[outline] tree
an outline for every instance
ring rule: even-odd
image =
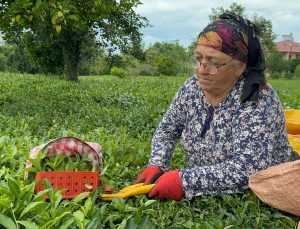
[[[298,57],[289,61],[288,62],[290,63],[290,67],[289,70],[291,73],[295,73],[297,66],[299,66],[300,64],[300,57]]]
[[[5,43],[2,45],[0,45],[0,71],[15,72],[31,72],[30,64],[29,63],[27,58],[24,52],[24,50],[21,43],[19,46]]]
[[[223,7],[211,8],[212,14],[210,15],[209,16],[210,21],[212,21],[216,20],[219,16],[220,15],[224,13],[230,11],[228,12],[233,12],[241,16],[246,17],[245,13],[244,15],[245,9],[246,8],[242,6],[235,2],[234,2],[228,7],[230,8],[226,9]]]
[[[78,80],[79,65],[80,57],[80,48],[86,34],[100,34],[99,44],[108,47],[112,50],[118,49],[125,52],[131,50],[135,51],[141,42],[141,35],[139,29],[148,25],[147,19],[141,16],[134,11],[134,7],[142,3],[138,0],[124,0],[120,1],[114,0],[52,0],[48,1],[38,0],[18,0],[14,1],[6,0],[2,0],[0,7],[0,27],[3,31],[7,40],[18,34],[23,34],[29,31],[33,34],[40,32],[46,33],[50,36],[51,33],[53,38],[58,40],[63,52],[64,68],[65,73],[70,80]]]
[[[187,52],[184,47],[181,46],[177,40],[172,42],[157,42],[150,46],[146,51],[146,56],[147,62],[151,64],[156,71],[156,74],[171,75],[190,74],[190,65]]]
[[[262,16],[258,16],[257,14],[254,14],[251,20],[258,28],[260,30],[261,34],[260,38],[261,38],[262,47],[270,51],[271,50],[273,51],[275,48],[274,41],[276,37],[277,36],[273,33],[272,26],[272,22]],[[226,9],[222,7],[212,8],[212,13],[209,17],[210,21],[216,20],[219,16],[220,15],[226,12],[232,12],[236,13],[236,14],[244,17],[247,18],[247,15],[245,13],[245,7],[242,6],[235,2],[230,5],[228,9]]]
[[[58,38],[55,34],[48,34],[44,31],[37,31],[34,33],[30,31],[23,33],[21,40],[24,45],[24,49],[27,58],[31,67],[35,73],[52,74],[62,74],[64,69],[63,48],[61,43]]]
[[[284,59],[282,54],[277,51],[271,51],[273,52],[269,52],[266,59],[266,66],[268,70],[270,73],[279,72],[285,72],[287,67],[287,61],[285,60]]]
[[[90,70],[91,74],[102,75],[111,73],[110,72],[110,68],[108,63],[106,54],[103,51],[102,53],[100,52],[96,58],[94,62],[91,66]]]
[[[87,75],[91,73],[91,69],[94,64],[96,61],[98,56],[103,52],[97,44],[95,38],[96,37],[92,34],[86,34],[84,37],[83,41],[80,48],[80,57],[79,74],[82,75]]]

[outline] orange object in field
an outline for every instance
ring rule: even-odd
[[[290,145],[293,149],[295,151],[300,155],[300,135],[296,135],[288,134],[288,140]]]
[[[298,135],[300,135],[300,110],[296,110],[290,109],[292,110],[284,110],[286,121],[286,127],[289,134]]]
[[[53,188],[53,189],[57,188],[61,190],[63,189],[62,196],[63,199],[71,199],[75,197],[83,192],[92,192],[96,190],[99,184],[99,172],[81,171],[44,171],[42,172],[37,172],[36,177],[37,184],[35,191],[36,194],[44,189],[44,179],[47,178],[50,182]]]

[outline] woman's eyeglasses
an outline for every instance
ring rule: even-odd
[[[215,74],[217,73],[219,68],[226,65],[230,63],[233,59],[232,59],[226,63],[221,64],[211,63],[212,62],[205,63],[197,62],[197,66],[195,67],[200,67],[202,66],[205,70],[206,68],[207,73],[211,74]]]

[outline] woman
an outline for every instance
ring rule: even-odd
[[[283,110],[279,99],[270,85],[266,83],[263,72],[265,68],[263,56],[260,43],[256,35],[257,29],[251,22],[239,16],[232,14],[224,14],[217,20],[208,25],[199,35],[195,52],[195,57],[197,61],[196,74],[184,83],[158,127],[152,140],[152,153],[148,166],[140,175],[134,183],[153,183],[156,179],[156,185],[149,194],[150,197],[156,196],[161,199],[181,200],[185,195],[188,199],[201,195],[241,192],[247,188],[248,177],[258,171],[277,164],[288,161],[292,151],[288,143]],[[176,142],[180,138],[186,157],[187,167],[168,172],[168,168]]]

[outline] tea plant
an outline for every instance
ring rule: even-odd
[[[148,228],[253,228],[295,228],[300,219],[265,205],[249,190],[241,194],[214,196],[203,196],[190,200],[184,199],[178,202],[149,199],[145,196],[139,196],[126,199],[115,199],[111,202],[103,202],[97,197],[102,191],[101,187],[89,197],[84,193],[71,200],[62,200],[61,191],[51,189],[51,184],[45,182],[46,189],[36,195],[34,191],[35,182],[24,180],[25,164],[29,157],[28,152],[34,147],[53,139],[65,136],[73,136],[86,141],[92,141],[101,144],[103,151],[103,160],[106,170],[100,178],[103,185],[112,185],[118,190],[131,184],[147,163],[149,156],[152,135],[176,92],[186,79],[181,77],[173,78],[143,77],[119,79],[115,77],[81,77],[79,84],[49,77],[0,73],[0,228]],[[86,158],[57,156],[44,159],[42,154],[33,162],[34,166],[29,171],[34,172],[52,170],[93,170]],[[300,80],[279,80],[270,81],[279,95],[285,108],[300,109]],[[171,167],[176,168],[184,165],[183,151],[177,145]],[[44,194],[49,196],[48,200],[44,200]]]

